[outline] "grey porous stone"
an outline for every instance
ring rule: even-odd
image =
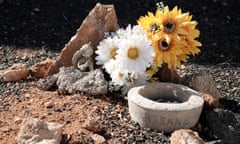
[[[209,126],[211,130],[217,137],[221,139],[224,144],[239,144],[240,142],[240,114],[234,113],[228,110],[218,108],[216,109],[210,110],[205,112],[206,118]]]
[[[72,67],[62,67],[61,69],[60,67],[60,72],[58,74],[58,79],[56,84],[57,84],[59,90],[62,91],[66,91],[69,93],[73,93],[82,92],[94,95],[103,94],[107,94],[108,90],[108,82],[105,80],[103,72],[99,69],[95,69],[94,71],[86,72],[80,72],[79,70],[75,69]]]
[[[51,75],[53,76],[48,76],[44,78],[39,79],[36,84],[37,87],[43,90],[49,90],[55,86],[56,86],[56,82],[58,78],[57,75]]]
[[[62,137],[62,129],[63,125],[56,123],[45,122],[36,118],[28,118],[30,119],[25,119],[22,123],[20,130],[18,134],[17,139],[18,144],[60,144]]]

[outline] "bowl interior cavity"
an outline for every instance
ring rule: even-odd
[[[155,85],[157,86],[152,85],[150,86],[145,86],[141,88],[140,87],[139,94],[146,98],[156,102],[163,103],[182,103],[188,100],[189,98],[189,97],[188,93],[184,92],[184,90],[182,88],[178,87],[175,86],[175,87],[168,85],[167,86],[161,85]]]

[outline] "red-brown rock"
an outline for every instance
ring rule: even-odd
[[[50,66],[55,63],[55,60],[50,59],[46,59],[46,60],[36,64],[30,68],[30,72],[34,77],[39,78],[43,78],[46,74]]]
[[[99,123],[99,119],[88,118],[88,120],[87,118],[83,124],[82,123],[82,128],[84,128],[92,132],[97,133],[101,133],[99,132],[103,131],[103,129],[100,125]]]
[[[219,101],[219,98],[214,97],[214,96],[207,93],[204,93],[200,92],[200,96],[204,99],[204,108],[206,109],[217,108],[221,107],[221,105]]]
[[[0,72],[0,77],[2,77],[3,81],[8,82],[12,81],[16,81],[27,78],[29,74],[29,71],[26,64],[18,63],[11,66],[11,67],[7,69]]]

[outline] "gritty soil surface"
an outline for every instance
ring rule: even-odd
[[[67,95],[59,94],[56,90],[50,91],[44,91],[37,88],[36,83],[38,80],[30,76],[27,79],[16,82],[0,83],[0,143],[16,143],[16,138],[22,119],[33,117],[52,122],[56,122],[64,124],[63,137],[62,143],[94,143],[93,137],[86,130],[85,123],[95,118],[94,128],[90,130],[90,133],[94,133],[104,137],[108,143],[169,143],[169,133],[142,128],[131,120],[128,110],[127,97],[120,97],[111,95],[101,96],[90,96],[82,94]],[[15,0],[6,0],[0,6],[0,70],[6,69],[15,63],[25,63],[30,67],[38,62],[45,60],[47,58],[55,59],[59,56],[60,51],[75,33],[84,18],[93,7],[97,1],[72,0],[60,1],[56,0],[44,1],[31,0],[27,1]],[[221,103],[225,109],[228,109],[236,113],[240,113],[240,65],[239,61],[240,50],[239,46],[240,36],[240,13],[239,8],[240,4],[240,0],[194,0],[190,1],[184,0],[172,0],[163,2],[171,7],[177,5],[185,11],[189,11],[198,22],[201,35],[199,39],[203,44],[200,55],[193,58],[180,69],[177,71],[181,75],[202,71],[210,75],[214,80],[221,94]],[[119,18],[119,22],[120,26],[126,26],[128,23],[135,24],[140,15],[144,15],[149,11],[155,10],[155,3],[160,1],[154,0],[148,2],[141,0],[122,1],[112,0],[99,1],[105,3],[114,4]],[[208,128],[204,122],[200,120],[198,124],[192,130],[196,130],[205,141],[209,141],[217,139]]]
[[[0,83],[0,91],[1,95],[0,100],[0,143],[16,143],[16,138],[23,119],[28,118],[38,118],[45,121],[64,124],[62,144],[89,143],[97,142],[92,138],[92,133],[97,134],[105,138],[108,143],[162,143],[169,144],[169,139],[170,133],[166,133],[149,129],[142,128],[131,120],[128,109],[127,101],[127,97],[121,97],[117,95],[92,96],[81,94],[74,94],[70,95],[64,94],[59,94],[57,90],[45,91],[37,88],[36,84],[38,80],[30,76],[28,78],[17,82]],[[197,72],[205,72],[212,77],[221,93],[221,97],[220,101],[224,108],[240,114],[240,64],[224,63],[216,65],[198,65],[200,64],[187,63],[177,70],[180,76],[186,74],[191,74]],[[30,49],[20,49],[5,47],[1,47],[0,52],[0,61],[6,68],[16,62],[28,64],[29,67],[34,64],[48,58],[56,59],[59,53],[55,51],[38,50]],[[201,137],[206,141],[216,140],[218,138],[214,136],[207,126],[205,121],[200,119],[199,123],[192,129],[198,132]],[[86,123],[90,123],[90,129],[86,127]],[[91,125],[91,120],[95,120]]]

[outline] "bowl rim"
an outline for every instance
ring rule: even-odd
[[[192,109],[198,109],[199,107],[203,107],[204,101],[202,97],[200,96],[198,92],[186,86],[179,84],[170,83],[166,82],[156,82],[152,83],[136,87],[133,88],[129,90],[128,95],[128,99],[129,101],[134,103],[140,107],[151,110],[164,110],[177,112],[175,111],[184,111]],[[183,96],[188,98],[184,102],[178,103],[173,103],[157,102],[148,98],[144,97],[140,92],[141,91],[147,90],[147,88],[151,88],[155,87],[160,89],[156,89],[160,91],[162,90],[158,87],[163,87],[168,88],[167,86],[175,87],[176,91],[183,91],[187,94]],[[184,95],[179,95],[180,97]]]

